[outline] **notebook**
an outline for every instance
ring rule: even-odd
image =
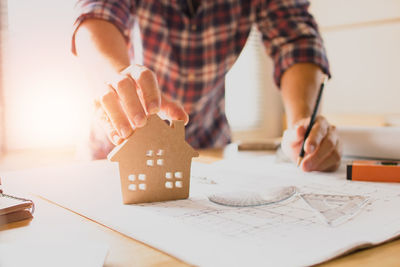
[[[32,215],[34,211],[34,204],[32,200],[27,199],[3,193],[1,186],[1,179],[0,181],[0,226],[13,222],[29,219],[31,219],[34,217]]]

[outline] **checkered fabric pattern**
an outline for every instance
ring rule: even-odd
[[[309,2],[305,0],[203,0],[193,17],[187,16],[187,0],[80,0],[77,5],[78,15],[75,25],[77,28],[85,19],[93,18],[106,20],[116,25],[126,39],[132,50],[131,33],[135,22],[139,25],[143,49],[143,64],[155,72],[158,78],[161,90],[169,96],[182,102],[190,117],[190,121],[186,129],[187,141],[196,148],[213,147],[221,147],[230,142],[230,129],[225,115],[224,84],[225,75],[234,63],[244,46],[253,24],[261,31],[266,49],[275,63],[274,78],[279,87],[281,77],[285,70],[297,62],[311,62],[317,64],[325,73],[329,74],[329,67],[322,41],[313,17],[308,13]]]

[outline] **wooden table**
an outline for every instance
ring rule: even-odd
[[[103,225],[97,223],[85,217],[79,215],[70,210],[63,208],[52,202],[38,197],[33,197],[37,207],[34,220],[27,222],[19,222],[0,227],[0,242],[19,244],[27,241],[32,242],[38,241],[51,243],[56,241],[65,240],[69,240],[72,236],[81,238],[85,241],[106,243],[110,247],[104,266],[189,266],[189,265],[175,258],[131,238],[121,234]],[[320,265],[324,266],[400,266],[400,240],[396,240],[376,247],[359,251],[333,260]],[[220,150],[208,150],[206,151],[201,151],[199,161],[204,162],[212,162],[222,158],[226,155],[224,151]]]

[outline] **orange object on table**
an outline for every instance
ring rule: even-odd
[[[357,160],[347,165],[347,180],[359,181],[382,182],[400,182],[400,161],[383,161],[361,160]]]

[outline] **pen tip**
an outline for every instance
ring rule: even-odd
[[[297,167],[299,167],[302,161],[303,157],[298,157],[297,162]]]

